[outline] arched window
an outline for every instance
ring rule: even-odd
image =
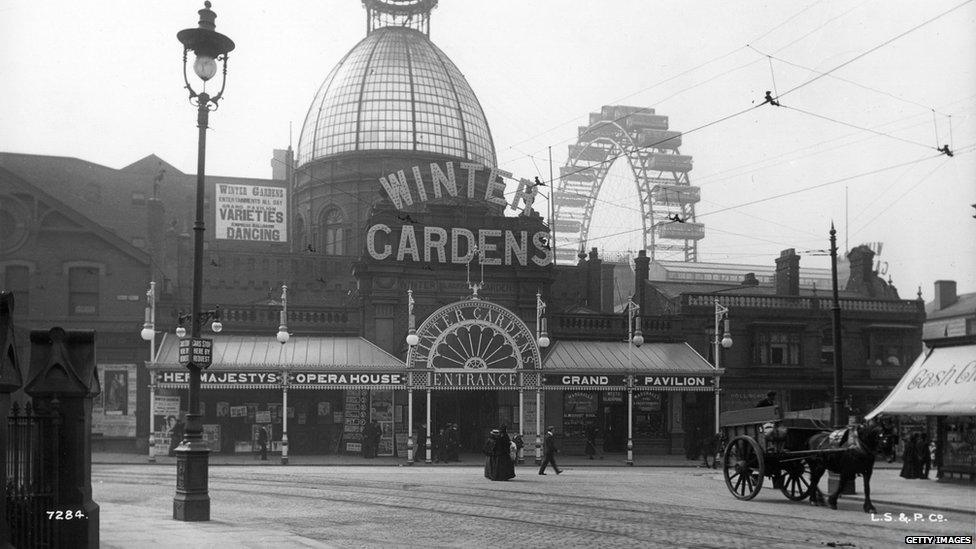
[[[321,251],[327,255],[342,255],[344,247],[343,230],[342,224],[344,220],[340,210],[333,208],[325,211],[322,215],[321,231],[323,242],[322,240]]]

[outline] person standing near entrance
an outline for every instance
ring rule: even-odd
[[[554,427],[549,425],[545,434],[543,446],[544,458],[540,466],[539,475],[545,475],[545,469],[550,463],[558,476],[562,472],[558,467],[555,459],[555,455],[558,451],[555,445],[554,434],[553,435]]]
[[[263,461],[267,461],[268,441],[268,435],[267,431],[265,427],[259,427],[258,432],[258,440],[257,440],[260,452],[260,459]]]

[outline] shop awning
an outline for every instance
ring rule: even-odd
[[[557,341],[542,363],[545,372],[564,372],[569,373],[670,374],[714,376],[717,371],[702,356],[686,343],[646,343],[639,347],[631,346],[624,342],[578,341]]]
[[[278,343],[273,334],[268,336],[224,335],[212,334],[213,349],[211,370],[281,369],[311,371],[335,371],[346,369],[361,371],[374,371],[395,372],[404,370],[405,363],[362,337],[324,337],[292,336],[286,344]],[[154,367],[179,367],[178,339],[167,334],[161,343]]]
[[[976,415],[976,344],[937,346],[922,353],[883,402],[864,418],[869,419],[879,414],[928,415],[967,416]]]

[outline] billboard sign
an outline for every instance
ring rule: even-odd
[[[215,234],[217,239],[241,241],[270,242],[287,243],[287,189],[279,187],[232,184],[217,184],[215,190]]]

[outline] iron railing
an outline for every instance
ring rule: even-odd
[[[55,399],[50,409],[38,410],[29,403],[22,407],[14,402],[7,424],[8,429],[5,480],[7,489],[6,504],[7,521],[10,529],[12,546],[37,548],[62,546],[57,538],[56,521],[49,519],[48,511],[56,510],[61,502],[58,491],[59,481],[59,470],[61,415]]]

